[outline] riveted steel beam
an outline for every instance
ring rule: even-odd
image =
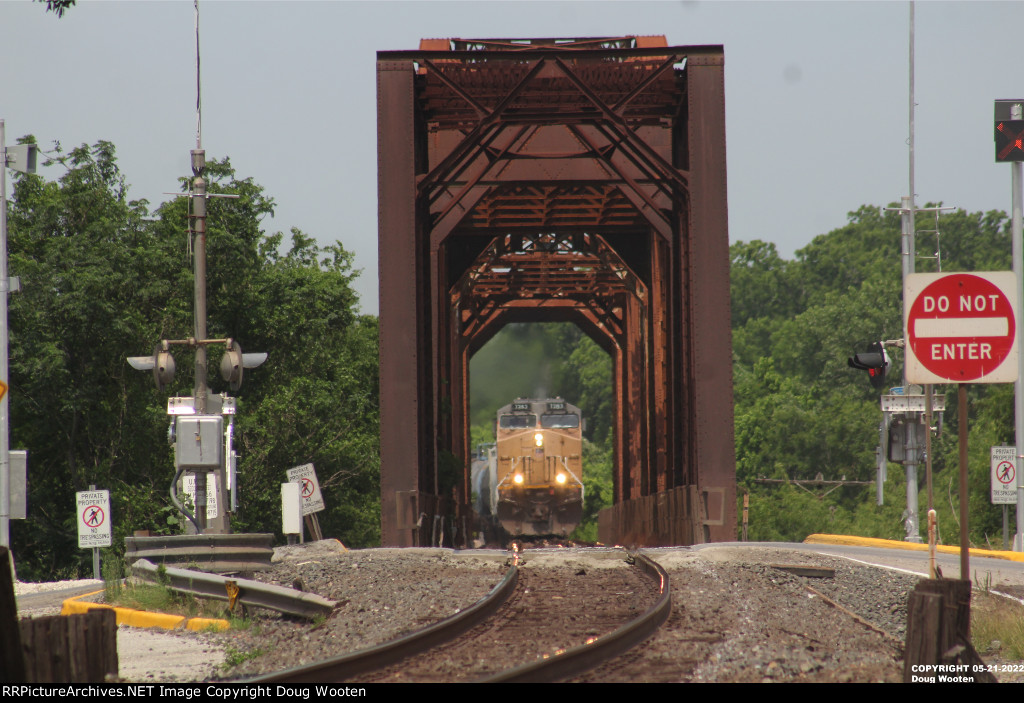
[[[468,366],[471,355],[508,322],[573,321],[613,356],[616,411],[614,459],[617,533],[646,544],[727,539],[734,531],[730,337],[728,309],[728,243],[726,215],[723,62],[721,47],[669,47],[663,38],[618,37],[558,40],[425,40],[420,51],[379,53],[381,252],[381,350],[382,498],[386,506],[395,492],[402,528],[389,524],[398,514],[382,516],[385,543],[426,543],[422,530],[412,529],[402,497],[414,495],[426,514],[450,499],[456,523],[467,515],[468,475],[451,487],[438,482],[440,462],[468,461]],[[402,81],[383,78],[387,70],[407,71]],[[385,115],[383,106],[397,99],[398,113]],[[415,462],[415,467],[393,467],[396,461]]]

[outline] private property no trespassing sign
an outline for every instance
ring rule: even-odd
[[[911,274],[907,276],[904,291],[906,376],[910,383],[1006,383],[1016,381],[1018,373],[1017,327],[1020,323],[1016,275],[1012,272]]]

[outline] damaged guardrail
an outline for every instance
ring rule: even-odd
[[[148,582],[161,583],[175,591],[202,597],[228,601],[231,611],[238,602],[248,606],[265,608],[309,619],[330,614],[338,603],[314,594],[247,579],[233,579],[208,573],[165,566],[162,575],[160,567],[145,559],[135,561],[131,568],[133,576]]]

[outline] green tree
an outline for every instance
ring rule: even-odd
[[[775,244],[755,240],[750,242],[738,242],[730,246],[730,259],[731,312],[733,327],[741,327],[750,321],[762,318],[776,318],[788,316],[795,311],[798,303],[791,288],[788,272],[789,263],[779,256]]]
[[[238,196],[209,200],[207,227],[208,271],[208,333],[213,337],[237,338],[245,350],[268,352],[267,364],[246,375],[239,393],[241,495],[236,530],[278,532],[279,495],[289,467],[313,462],[328,508],[319,516],[324,532],[356,547],[379,543],[379,431],[376,318],[359,315],[351,255],[339,244],[321,246],[301,231],[292,228],[287,248],[282,233],[266,234],[260,223],[273,212],[274,203],[251,178],[239,179],[228,159],[208,162],[204,175],[210,192]],[[161,206],[158,229],[171,239],[186,220],[184,197]],[[208,375],[215,393],[229,390],[213,368]],[[219,355],[211,355],[211,366],[219,364]]]
[[[68,564],[68,555],[80,556],[75,545],[74,493],[94,483],[113,490],[113,510],[119,523],[134,522],[141,527],[153,527],[150,517],[159,512],[159,500],[123,501],[118,487],[143,485],[155,490],[156,467],[170,460],[168,451],[148,439],[162,435],[165,419],[153,393],[143,391],[135,374],[125,365],[125,355],[152,347],[158,328],[179,318],[184,311],[165,273],[174,255],[149,227],[146,203],[128,201],[126,182],[117,168],[113,144],[101,141],[92,147],[79,147],[66,154],[58,149],[53,156],[66,170],[56,182],[46,182],[37,176],[18,176],[10,206],[9,233],[10,270],[22,280],[22,292],[10,298],[10,365],[12,445],[29,448],[31,530],[17,529],[21,554],[29,554],[28,573],[36,566],[49,573]]]
[[[902,337],[900,223],[896,213],[865,205],[849,215],[849,224],[816,238],[791,261],[779,260],[772,247],[759,242],[733,244],[734,376],[737,476],[741,488],[751,492],[751,538],[799,540],[811,532],[832,531],[900,539],[903,535],[904,473],[900,465],[889,465],[884,506],[875,506],[873,489],[850,487],[817,497],[798,487],[758,484],[759,477],[806,479],[821,473],[825,479],[873,479],[880,412],[877,395],[863,372],[847,369],[846,358],[873,341]],[[943,270],[1004,270],[1009,267],[1009,234],[1005,213],[974,213],[958,211],[934,219],[918,216],[918,271],[937,271],[940,250]],[[988,447],[1012,438],[1012,392],[1008,386],[971,386],[970,467],[971,537],[978,544],[998,531],[1002,510],[988,505]],[[940,516],[940,531],[948,543],[956,540],[958,496],[956,424],[961,416],[953,398],[956,386],[936,387],[947,395],[946,429],[933,448],[935,500]],[[892,349],[891,386],[900,384],[902,354]],[[775,301],[773,291],[788,290],[790,305]],[[923,467],[919,472],[922,515],[926,505]]]
[[[46,12],[52,12],[59,18],[63,17],[65,12],[76,4],[76,0],[45,0],[46,6]],[[33,0],[36,2],[43,2],[44,0]]]
[[[9,211],[11,273],[21,277],[23,293],[11,297],[11,413],[13,445],[29,448],[29,520],[11,530],[21,573],[27,577],[75,573],[89,558],[76,545],[74,493],[93,484],[111,490],[115,548],[123,550],[123,537],[138,529],[175,530],[167,493],[174,471],[167,435],[166,396],[191,395],[193,362],[185,348],[174,347],[179,374],[163,393],[127,365],[124,357],[149,352],[159,340],[191,337],[193,275],[187,247],[187,198],[172,199],[151,216],[145,202],[131,201],[111,143],[51,154],[66,170],[54,183],[29,175],[17,177]],[[287,249],[280,234],[266,234],[260,225],[274,204],[251,179],[238,179],[227,160],[210,162],[207,171],[210,192],[237,194],[237,199],[211,199],[208,219],[209,335],[239,339],[247,351],[268,351],[268,364],[248,374],[239,395],[236,431],[240,453],[241,506],[235,529],[272,532],[279,529],[277,498],[287,467],[314,462],[329,506],[320,518],[326,534],[360,547],[379,540],[379,475],[376,318],[358,315],[350,254],[339,245],[321,246],[295,229]],[[213,349],[208,376],[214,393],[228,390],[216,370],[220,355]]]

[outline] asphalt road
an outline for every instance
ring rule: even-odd
[[[798,550],[841,557],[877,566],[899,569],[927,577],[928,571],[928,552],[924,551],[858,546],[791,543],[773,543],[735,542],[694,546],[694,549],[717,547],[754,547],[759,546]],[[1024,563],[1004,559],[983,557],[971,555],[969,561],[970,577],[976,587],[989,583],[994,588],[1001,584],[1024,588]],[[936,562],[945,578],[961,578],[959,554],[948,554],[938,553]]]
[[[103,589],[102,585],[91,584],[77,587],[52,590],[44,590],[16,596],[19,617],[34,617],[44,615],[54,615],[59,614],[64,600]]]

